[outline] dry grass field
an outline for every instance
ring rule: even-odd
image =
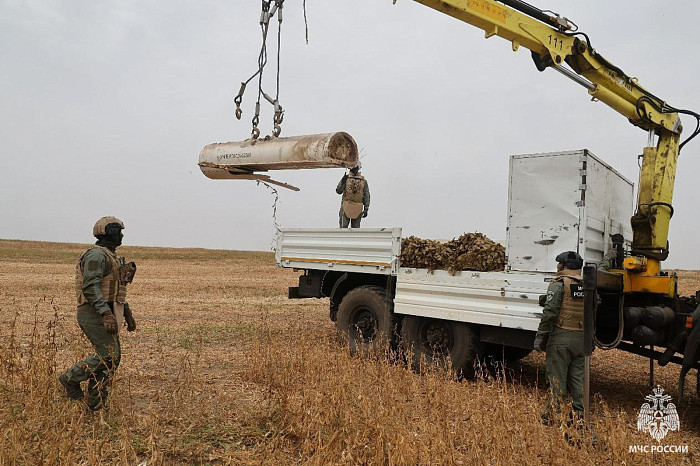
[[[118,251],[139,266],[128,296],[139,327],[135,333],[122,332],[123,358],[112,388],[109,411],[89,413],[65,397],[56,376],[87,353],[89,345],[75,322],[73,280],[76,261],[87,245],[0,240],[0,465],[107,464],[143,465],[236,464],[508,465],[515,464],[697,464],[700,460],[700,401],[695,394],[695,370],[688,377],[689,400],[678,405],[682,430],[668,434],[661,445],[688,445],[688,454],[628,453],[629,445],[657,445],[648,435],[636,431],[636,416],[648,393],[648,360],[616,351],[596,351],[593,358],[594,426],[598,441],[596,449],[584,442],[571,446],[564,436],[578,434],[540,424],[539,414],[544,398],[544,358],[534,354],[498,374],[484,375],[473,381],[453,381],[448,374],[437,372],[416,375],[402,365],[381,358],[353,359],[336,338],[334,325],[328,318],[328,300],[287,300],[287,287],[295,285],[297,273],[275,267],[272,253],[189,249],[122,247]],[[656,381],[676,400],[677,366],[656,368]],[[700,289],[700,272],[680,271],[683,295]]]

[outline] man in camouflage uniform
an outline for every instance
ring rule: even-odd
[[[95,223],[92,234],[97,238],[96,244],[86,251],[79,259],[76,268],[77,321],[80,327],[92,344],[96,353],[75,364],[58,377],[69,399],[78,400],[84,399],[88,408],[95,411],[105,407],[108,394],[107,384],[120,362],[121,350],[118,332],[121,325],[125,325],[129,332],[136,330],[136,324],[126,299],[126,285],[132,281],[136,268],[133,262],[127,264],[123,258],[117,256],[116,249],[122,242],[124,225],[122,221],[114,217],[103,217]],[[80,384],[87,380],[88,393],[85,397]]]
[[[340,228],[346,228],[350,226],[353,228],[359,228],[361,220],[367,216],[370,203],[370,193],[367,181],[359,172],[360,166],[358,161],[358,165],[352,168],[349,174],[345,174],[336,187],[336,193],[342,195],[341,207],[339,213],[339,224]]]
[[[584,364],[583,339],[583,292],[581,270],[584,262],[580,255],[572,251],[560,253],[556,258],[557,263],[557,274],[548,287],[543,313],[534,343],[534,349],[539,352],[546,351],[546,361],[547,381],[550,398],[542,420],[548,423],[561,412],[561,403],[567,392],[571,394],[573,408],[579,416],[583,417],[583,386]]]

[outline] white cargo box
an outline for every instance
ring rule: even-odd
[[[576,251],[587,261],[599,261],[610,244],[610,235],[620,232],[628,243],[632,236],[630,221],[633,211],[634,184],[590,152],[585,149],[575,151],[520,155],[514,155],[510,157],[508,216],[507,221],[507,270],[534,272],[554,272],[556,268],[555,257],[561,252],[569,250]]]

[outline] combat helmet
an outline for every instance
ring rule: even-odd
[[[124,223],[119,219],[115,217],[111,216],[106,216],[99,219],[95,224],[93,228],[93,235],[96,237],[113,234],[119,234],[121,230],[125,228]]]
[[[565,251],[556,256],[555,260],[559,263],[564,264],[566,268],[574,270],[579,269],[583,267],[583,260],[581,256],[577,253],[573,251]]]
[[[356,165],[349,170],[354,174],[356,174],[361,170],[362,166],[360,161],[358,160]]]

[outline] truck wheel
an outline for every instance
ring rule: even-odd
[[[343,298],[338,308],[336,326],[341,338],[347,340],[352,355],[380,354],[395,344],[396,338],[396,326],[391,301],[387,299],[385,290],[378,286],[361,286],[350,291]]]
[[[498,363],[503,363],[507,364],[524,358],[530,354],[534,350],[507,346],[493,343],[486,343],[484,346],[484,359],[487,363],[491,361]]]
[[[477,354],[477,339],[473,329],[468,323],[426,318],[414,316],[405,316],[402,322],[401,333],[403,345],[413,369],[419,372],[421,368],[421,362],[444,368],[451,368],[456,371],[458,376],[470,378],[474,376],[474,364]]]

